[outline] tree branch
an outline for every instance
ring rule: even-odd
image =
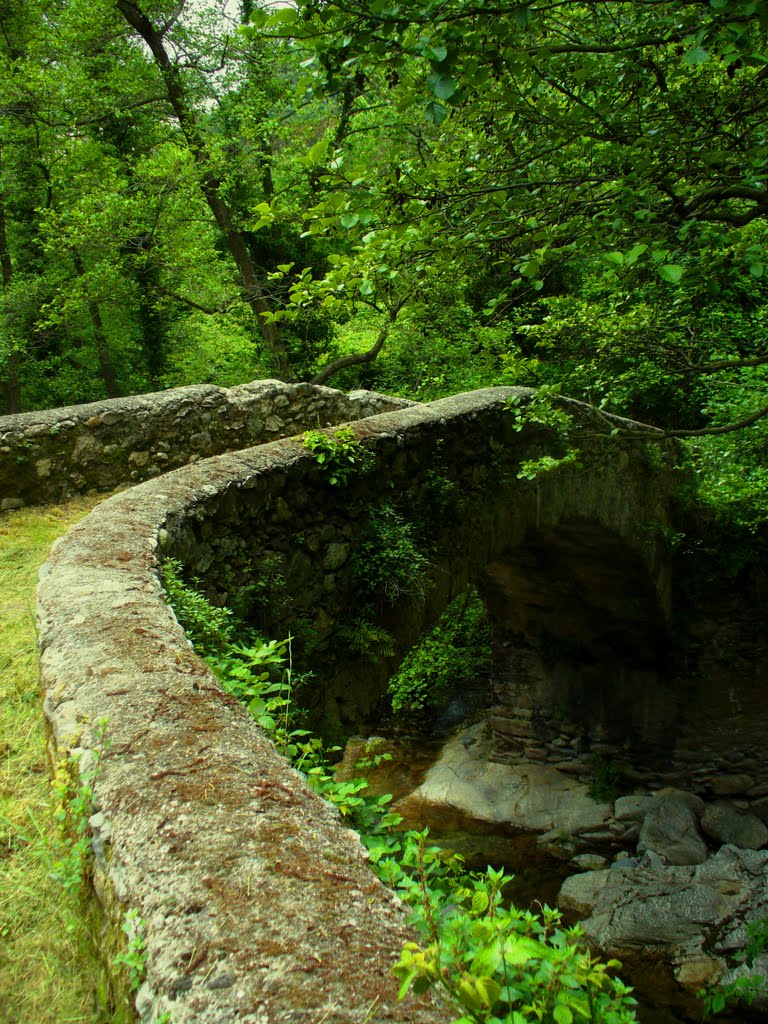
[[[154,290],[163,295],[173,299],[187,306],[197,310],[207,315],[213,315],[226,312],[231,306],[231,301],[222,304],[216,307],[212,307],[206,306],[180,294],[159,284],[155,283],[153,286]]]
[[[309,382],[314,385],[322,384],[331,377],[341,370],[350,366],[363,364],[372,362],[376,360],[400,311],[410,295],[410,291],[389,308],[387,322],[382,326],[372,347],[363,353],[354,353],[338,358],[320,370]]]
[[[768,354],[765,355],[747,358],[730,360],[726,359],[705,364],[690,368],[694,372],[700,372],[705,373],[716,372],[721,370],[734,369],[764,365],[768,362]]]
[[[768,406],[764,406],[739,421],[721,426],[715,426],[692,430],[672,430],[636,431],[624,428],[619,428],[618,433],[628,439],[645,439],[657,441],[662,441],[668,439],[697,437],[722,435],[743,429],[768,416]]]

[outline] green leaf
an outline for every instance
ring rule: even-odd
[[[529,7],[525,6],[516,10],[513,15],[514,21],[518,28],[524,29],[528,27],[531,19],[531,11]]]
[[[659,276],[664,280],[670,283],[679,283],[682,277],[685,272],[685,268],[679,265],[671,264],[665,264],[659,268]]]
[[[541,261],[535,258],[530,260],[522,266],[520,272],[521,276],[528,278],[535,278],[538,274],[541,268]]]
[[[429,76],[427,80],[432,93],[440,100],[445,100],[449,99],[456,93],[458,86],[456,82],[451,76],[443,74],[436,73]]]
[[[634,264],[640,256],[648,250],[648,245],[644,243],[637,243],[625,256],[625,262],[628,266]]]
[[[341,222],[342,226],[349,229],[357,225],[359,218],[357,214],[351,213],[345,213],[341,218]]]
[[[472,899],[472,913],[478,915],[484,913],[489,905],[489,897],[486,891],[479,890],[474,893]]]
[[[310,148],[305,157],[305,162],[315,164],[322,161],[327,154],[329,147],[329,141],[324,139],[318,142]]]
[[[478,994],[486,1008],[491,1009],[498,1000],[501,993],[501,986],[493,979],[486,977],[481,977],[476,979],[476,985]],[[566,1023],[571,1024],[571,1022]]]
[[[443,45],[439,45],[435,46],[427,46],[424,50],[424,55],[437,63],[442,63],[446,59],[448,52],[447,48]]]
[[[435,100],[432,100],[425,104],[424,110],[426,119],[437,126],[442,125],[448,114],[448,110],[440,103]]]
[[[764,267],[762,261],[756,261],[751,263],[749,268],[750,274],[756,278],[762,277],[764,271]]]
[[[689,51],[685,54],[683,59],[685,64],[692,65],[697,65],[702,64],[709,59],[710,53],[699,45],[697,45],[694,49]]]
[[[553,1017],[556,1024],[572,1024],[573,1020],[573,1015],[570,1009],[566,1006],[562,1004],[557,1004],[553,1010]]]

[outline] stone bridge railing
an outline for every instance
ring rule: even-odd
[[[55,759],[74,757],[83,772],[98,764],[92,827],[95,890],[105,913],[105,956],[119,946],[122,915],[135,908],[144,924],[147,975],[135,998],[136,1013],[147,1024],[170,1012],[173,1024],[305,1022],[436,1021],[445,1017],[429,1003],[398,1003],[390,969],[407,934],[399,902],[368,872],[360,843],[280,756],[192,651],[163,596],[158,573],[163,557],[177,556],[215,599],[234,605],[269,636],[296,635],[294,658],[315,675],[300,696],[327,733],[346,733],[370,717],[398,658],[458,591],[496,565],[487,585],[509,600],[502,568],[507,553],[563,529],[577,548],[584,523],[594,551],[605,536],[610,560],[620,549],[623,570],[602,580],[614,588],[628,578],[637,591],[623,609],[591,587],[589,623],[596,645],[602,641],[597,623],[626,617],[632,650],[654,648],[664,640],[670,583],[660,532],[670,523],[674,454],[662,448],[647,452],[644,441],[606,436],[605,420],[587,407],[568,404],[574,420],[570,443],[581,449],[581,459],[532,481],[518,479],[520,464],[562,442],[550,428],[516,422],[506,403],[514,394],[524,405],[531,393],[521,389],[492,389],[357,420],[351,427],[370,460],[342,486],[334,486],[298,437],[200,461],[132,488],[105,501],[55,546],[38,588],[42,686]],[[386,507],[390,523],[423,546],[426,572],[419,591],[385,596],[367,575],[360,551],[371,550],[372,509]],[[391,635],[395,654],[361,650],[349,641],[350,629],[363,617]],[[122,994],[127,1020],[132,999]]]
[[[153,478],[182,465],[228,451],[259,444],[306,429],[324,426],[408,406],[410,402],[362,391],[345,394],[330,388],[265,380],[226,389],[207,384],[75,406],[0,417],[0,510],[61,500],[91,491],[108,491]]]

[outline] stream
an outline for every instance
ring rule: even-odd
[[[540,848],[536,833],[516,831],[508,827],[467,830],[466,823],[457,824],[452,811],[443,816],[431,808],[418,820],[406,817],[402,828],[421,828],[428,826],[434,843],[461,854],[469,871],[483,871],[489,866],[502,869],[515,876],[505,891],[516,906],[538,912],[542,905],[557,906],[558,893],[565,879],[578,871],[572,862],[549,855]],[[637,1018],[640,1024],[689,1024],[701,1021],[700,1003],[682,993],[674,978],[671,969],[657,962],[649,962],[647,966],[639,965],[621,972],[622,978],[634,987],[638,1001]],[[371,793],[376,794],[393,793],[393,810],[399,810],[396,804],[419,786],[441,749],[443,741],[414,737],[377,737],[373,742],[392,756],[367,772]],[[366,741],[354,738],[347,744],[341,769],[349,777],[362,774],[352,767],[366,753]],[[732,1013],[710,1018],[710,1024],[745,1024],[749,1020],[765,1020],[765,1017],[750,1017],[740,1008]],[[605,846],[593,852],[606,857]],[[575,919],[564,915],[567,924],[575,923]]]

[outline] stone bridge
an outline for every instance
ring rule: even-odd
[[[92,827],[96,893],[105,913],[105,951],[119,947],[122,914],[135,907],[145,925],[147,977],[135,997],[135,1012],[147,1024],[168,1011],[174,1024],[438,1021],[446,1014],[427,1001],[398,1003],[389,970],[407,933],[398,901],[368,873],[361,844],[280,756],[192,651],[164,598],[158,574],[163,558],[177,557],[213,599],[229,605],[271,637],[294,636],[293,661],[312,676],[299,695],[326,736],[345,736],[376,719],[378,701],[401,656],[468,582],[477,583],[496,627],[495,757],[565,761],[559,736],[580,736],[579,758],[619,751],[641,778],[705,787],[713,776],[737,771],[729,759],[735,732],[751,743],[758,682],[741,687],[738,707],[706,690],[697,702],[687,698],[700,681],[674,658],[671,571],[665,539],[674,523],[675,448],[646,440],[648,428],[608,418],[579,403],[562,403],[572,419],[568,443],[580,456],[533,480],[519,477],[521,463],[564,447],[558,429],[514,417],[509,399],[525,407],[534,393],[510,388],[481,391],[356,419],[350,427],[367,457],[337,486],[297,436],[206,459],[149,480],[105,501],[56,545],[41,575],[39,598],[43,693],[55,758],[75,756],[82,772],[99,760]],[[402,540],[415,555],[409,581],[389,585],[380,552]],[[358,639],[376,628],[392,637],[386,653]],[[134,997],[122,992],[123,1019],[132,1019]],[[745,786],[767,781],[755,767]]]

